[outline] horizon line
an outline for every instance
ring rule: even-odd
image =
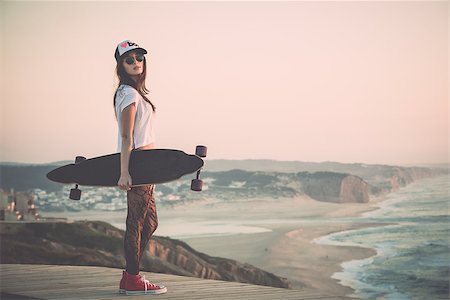
[[[450,161],[444,162],[439,162],[417,163],[377,163],[355,162],[344,162],[328,160],[322,161],[311,161],[289,160],[283,160],[267,158],[245,158],[241,159],[219,158],[209,159],[206,161],[268,161],[292,163],[311,163],[322,164],[327,163],[350,164],[373,165],[403,166],[421,166],[446,165],[450,167]],[[62,160],[51,162],[38,163],[36,162],[28,162],[6,161],[0,161],[0,165],[52,165],[64,163],[70,164],[73,160],[66,159],[68,160]]]

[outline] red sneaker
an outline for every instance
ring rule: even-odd
[[[150,294],[161,294],[167,292],[167,288],[162,285],[158,285],[151,283],[143,276],[139,274],[135,275],[128,274],[126,279],[125,290],[126,295]]]
[[[120,279],[119,290],[119,294],[125,294],[126,292],[126,291],[125,287],[128,274],[124,269],[122,276],[121,281]]]

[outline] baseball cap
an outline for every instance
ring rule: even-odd
[[[147,51],[143,48],[139,47],[139,45],[131,41],[127,40],[125,40],[118,44],[115,51],[115,58],[117,62],[121,56],[129,51],[138,49],[142,51],[144,53],[142,54],[147,54]]]

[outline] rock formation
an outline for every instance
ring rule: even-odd
[[[124,232],[107,223],[95,221],[82,221],[71,223],[60,222],[52,223],[0,223],[1,255],[1,263],[55,264],[64,265],[88,265],[124,268],[123,239]],[[242,263],[229,259],[214,257],[198,252],[182,241],[168,238],[155,236],[151,241],[147,252],[142,262],[142,271],[156,272],[196,277],[240,282],[284,288],[291,288],[291,284],[287,279],[278,277],[251,265]]]
[[[329,202],[342,203],[350,202],[363,203],[369,202],[369,185],[361,178],[351,175],[339,173],[324,172],[310,173],[304,172],[297,175],[302,184],[302,189],[305,194],[316,200]]]
[[[144,266],[148,266],[150,270],[159,270],[163,271],[170,265],[172,265],[171,269],[181,271],[178,275],[185,275],[203,278],[224,280],[256,284],[261,285],[290,288],[290,284],[285,278],[281,278],[245,263],[241,263],[234,260],[216,257],[212,257],[194,250],[187,244],[181,241],[167,238],[155,237],[149,244],[149,254],[143,262]],[[160,262],[164,262],[164,265],[159,265]]]

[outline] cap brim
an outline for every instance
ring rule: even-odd
[[[147,51],[143,48],[137,48],[133,50],[140,50],[144,53],[142,54],[147,54]]]

